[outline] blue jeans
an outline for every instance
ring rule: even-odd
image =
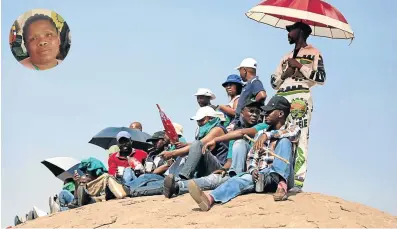
[[[63,190],[59,193],[58,198],[59,198],[60,210],[63,211],[69,210],[70,209],[66,206],[74,200],[74,196],[70,191],[66,190]]]
[[[134,188],[142,186],[147,186],[151,185],[152,182],[160,180],[164,181],[164,177],[156,174],[147,173],[149,174],[144,174],[140,176],[137,179],[136,177],[133,179],[123,184],[131,188]]]
[[[129,194],[134,197],[140,196],[144,196],[159,195],[163,194],[163,189],[164,177],[156,174],[143,174],[137,178],[125,184],[125,185],[129,187],[130,192]]]
[[[248,153],[251,148],[251,146],[243,139],[239,139],[234,142],[232,148],[232,164],[229,170],[229,174],[233,176],[237,174],[241,173],[245,171],[246,163],[246,158]]]
[[[214,198],[215,202],[225,203],[238,196],[246,193],[250,193],[255,190],[254,185],[253,179],[251,174],[243,174],[245,175],[233,177],[221,185],[209,194]],[[293,174],[293,166],[292,143],[286,138],[284,138],[279,140],[275,149],[275,153],[289,161],[290,163],[289,165],[279,159],[275,158],[272,165],[259,171],[261,173],[268,175],[271,173],[277,173],[286,180],[289,188],[293,187],[294,178]]]
[[[222,168],[222,166],[216,157],[210,152],[202,154],[202,149],[203,145],[200,140],[196,140],[191,143],[189,152],[188,157],[184,165],[181,169],[178,176],[185,179],[189,179],[193,178],[196,171],[199,177],[207,176],[216,170]]]
[[[137,179],[137,178],[133,169],[129,167],[127,168],[125,168],[123,174],[122,179],[121,177],[121,182],[124,184],[126,184],[136,179]]]
[[[216,188],[229,179],[231,177],[227,176],[223,177],[219,174],[210,174],[210,175],[203,177],[195,179],[193,179],[198,186],[203,190],[212,190]],[[188,184],[188,180],[181,180],[177,182],[177,183],[179,187],[179,191],[178,195],[184,194],[188,192],[188,187],[187,189]]]

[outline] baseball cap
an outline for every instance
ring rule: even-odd
[[[131,135],[126,131],[122,131],[118,133],[116,137],[116,138],[118,142],[121,138],[124,138],[131,139]]]
[[[196,96],[200,96],[198,95],[207,96],[211,98],[211,100],[214,100],[216,97],[214,93],[209,89],[205,88],[199,88],[197,92],[193,95]]]
[[[265,112],[269,111],[278,110],[289,111],[291,106],[289,102],[285,97],[281,96],[275,95],[269,101],[267,105],[263,107],[263,109]]]
[[[258,102],[254,99],[247,99],[247,101],[245,103],[244,107],[256,107],[262,110],[263,108],[264,103],[262,102]]]
[[[191,117],[191,120],[197,120],[195,121],[201,120],[205,117],[217,117],[221,119],[222,121],[222,116],[224,120],[224,116],[223,113],[219,112],[216,112],[213,108],[209,106],[205,106],[198,109],[195,116]]]
[[[177,123],[172,123],[174,127],[177,134],[179,135],[183,135],[183,126]]]
[[[222,84],[222,85],[224,88],[226,84],[231,83],[241,84],[242,85],[243,83],[241,77],[235,74],[230,75],[228,76],[226,81]]]
[[[241,62],[240,66],[236,67],[235,69],[237,70],[243,67],[252,68],[256,69],[257,67],[257,61],[255,59],[251,58],[247,58],[245,59]]]
[[[302,29],[302,30],[306,35],[310,35],[312,32],[312,30],[310,26],[305,23],[304,23],[300,21],[297,22],[291,25],[287,25],[286,28],[287,31],[289,32],[294,29],[298,28]]]
[[[161,139],[164,139],[165,135],[165,132],[163,131],[158,131],[154,133],[151,137],[152,138],[147,139],[146,142],[150,142]]]

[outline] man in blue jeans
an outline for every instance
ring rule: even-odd
[[[71,178],[67,178],[64,182],[63,190],[58,194],[60,195],[53,197],[52,195],[49,200],[50,212],[51,214],[57,212],[62,211],[69,210],[68,204],[69,205],[74,199],[75,185],[75,181]]]
[[[168,168],[163,175],[156,174],[152,173],[146,173],[138,177],[136,177],[132,168],[125,168],[123,176],[123,182],[121,183],[113,179],[109,179],[108,184],[109,190],[113,193],[120,193],[120,195],[115,197],[119,199],[127,196],[134,197],[143,196],[160,195],[163,193],[163,189],[164,175],[169,174],[178,174],[181,168],[185,162],[185,158],[179,156],[172,164],[168,163],[169,164],[160,167]],[[179,135],[179,143],[185,143],[186,141],[181,134],[177,134]],[[170,145],[169,150],[172,151],[176,149],[176,145]],[[168,136],[163,136],[166,138]],[[168,140],[165,141],[168,142]]]
[[[203,146],[202,153],[205,153],[207,150],[212,151],[218,142],[230,142],[226,162],[222,168],[215,171],[210,175],[195,179],[194,180],[198,185],[201,188],[205,190],[210,190],[215,188],[224,182],[229,179],[229,174],[232,176],[245,171],[246,158],[251,146],[243,138],[245,134],[254,137],[257,132],[261,130],[265,129],[269,126],[264,123],[258,123],[260,113],[262,104],[253,100],[249,100],[241,112],[241,117],[244,121],[238,123],[239,129],[215,138]],[[171,174],[166,177],[164,181],[164,194],[166,198],[171,198],[174,194],[177,195],[183,194],[188,192],[187,185],[189,180],[182,180],[176,181],[175,177]],[[235,142],[231,140],[236,140]]]
[[[214,190],[209,194],[205,194],[193,180],[189,181],[188,185],[189,193],[203,211],[208,211],[214,203],[225,203],[242,194],[255,192],[255,184],[258,180],[259,173],[264,174],[264,180],[265,192],[275,192],[274,197],[275,201],[287,200],[287,190],[293,187],[294,179],[293,173],[294,151],[295,146],[299,138],[300,130],[298,126],[286,122],[286,119],[289,114],[290,106],[288,100],[281,96],[274,96],[264,108],[265,114],[265,121],[269,126],[269,128],[258,133],[258,137],[255,145],[248,155],[247,166],[247,173],[231,178]],[[275,157],[273,163],[268,164],[267,158],[263,153],[263,147],[265,146],[274,149],[274,153],[287,160],[289,164]]]

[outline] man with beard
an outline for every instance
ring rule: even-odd
[[[169,143],[169,138],[165,138],[165,132],[163,131],[159,131],[154,133],[150,139],[147,139],[147,142],[151,142],[154,146],[153,150],[150,151],[145,163],[145,168],[146,172],[151,173],[158,174],[160,175],[167,171],[169,167],[166,160],[165,160],[160,156],[157,155],[159,154],[166,150],[166,148]]]
[[[310,26],[302,22],[298,22],[294,24],[287,26],[289,44],[295,44],[294,50],[283,57],[275,72],[271,77],[271,84],[273,89],[277,90],[277,95],[284,96],[291,104],[291,111],[289,121],[297,124],[301,129],[301,135],[297,152],[295,171],[295,184],[299,189],[302,188],[306,176],[307,168],[308,151],[309,129],[313,108],[313,104],[310,89],[317,85],[323,85],[326,79],[326,75],[324,67],[323,58],[319,50],[312,46],[308,45],[306,41],[312,31]]]
[[[298,126],[286,122],[286,119],[289,114],[290,106],[288,100],[281,96],[275,95],[263,109],[265,112],[265,122],[270,126],[265,130],[261,131],[253,149],[249,153],[247,163],[247,173],[238,176],[234,176],[214,190],[207,194],[203,192],[194,180],[189,181],[188,185],[189,193],[199,206],[202,211],[208,211],[214,203],[225,203],[238,196],[245,193],[252,193],[255,189],[255,185],[258,181],[259,174],[263,174],[263,180],[264,192],[275,192],[274,197],[275,201],[287,200],[287,190],[293,186],[293,160],[294,144],[299,138],[300,130]],[[274,153],[288,161],[289,165],[276,157],[271,163],[268,163],[267,157],[264,157],[263,150],[265,146],[274,149]]]
[[[134,175],[138,176],[144,172],[144,168],[143,163],[147,157],[147,153],[142,150],[132,148],[132,141],[131,136],[127,131],[122,131],[117,134],[117,137],[116,137],[120,151],[114,153],[110,156],[108,160],[109,174],[116,177],[121,178],[122,181],[125,182],[133,179]],[[125,168],[131,168],[134,173],[124,173]]]

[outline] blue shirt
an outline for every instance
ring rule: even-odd
[[[253,128],[258,132],[262,130],[267,129],[269,126],[265,123],[259,123],[254,126],[250,128]],[[235,141],[236,140],[231,140],[229,143],[227,158],[227,159],[231,159],[232,157],[232,148]],[[252,146],[252,142],[250,145]]]
[[[265,91],[265,90],[261,81],[260,81],[258,76],[255,77],[246,83],[246,84],[243,88],[241,93],[240,96],[236,110],[236,116],[234,117],[238,118],[239,117],[242,110],[245,106],[246,101],[249,99],[255,98],[257,94],[261,91]]]

